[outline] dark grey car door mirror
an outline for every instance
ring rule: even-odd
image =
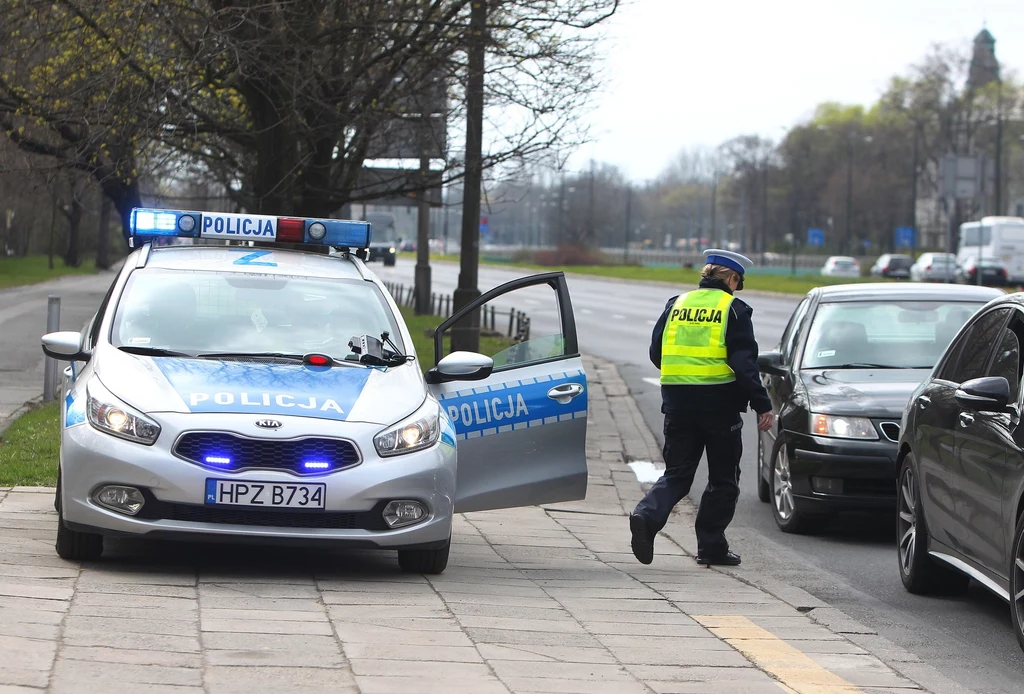
[[[782,353],[778,351],[759,352],[757,361],[759,369],[762,373],[773,375],[781,375],[784,370],[783,366]]]
[[[956,391],[954,396],[957,403],[962,409],[977,412],[991,412],[1000,413],[1007,412],[1011,398],[1010,387],[1006,378],[1001,376],[976,378],[965,382]]]

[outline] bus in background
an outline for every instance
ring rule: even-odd
[[[1007,279],[1010,284],[1024,284],[1024,218],[1014,217],[988,216],[978,221],[965,223],[960,226],[957,253],[957,265],[962,266],[971,258],[980,258],[984,261],[994,261],[1001,264],[1007,272]]]

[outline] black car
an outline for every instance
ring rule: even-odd
[[[1009,284],[1007,268],[1000,261],[983,258],[980,264],[981,278],[981,284],[988,286],[1004,287]],[[979,264],[976,257],[968,257],[956,270],[956,282],[964,284],[978,284],[978,278]]]
[[[758,434],[758,494],[762,501],[771,501],[775,521],[784,532],[803,532],[840,510],[892,510],[896,504],[897,443],[900,433],[900,421],[911,393],[925,378],[962,325],[986,302],[1004,293],[992,288],[951,285],[887,284],[834,285],[812,289],[796,308],[776,350],[760,354],[758,361],[777,416],[775,430]]]
[[[382,261],[385,266],[394,266],[396,263],[398,249],[396,243],[392,241],[381,241],[379,242],[371,241],[368,250],[367,262],[372,262],[378,260]]]
[[[899,446],[899,506],[897,525],[899,572],[905,588],[914,593],[965,591],[971,577],[1010,604],[1013,627],[1019,642],[1024,649],[1024,424],[1022,420],[1021,380],[1024,373],[1024,294],[1016,293],[991,303],[971,319],[943,355],[930,377],[913,393],[905,411]]]
[[[914,262],[912,257],[908,255],[890,254],[885,254],[880,256],[870,270],[870,274],[876,277],[894,279],[910,279],[910,269]]]

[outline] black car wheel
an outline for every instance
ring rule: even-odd
[[[923,516],[918,482],[913,464],[913,455],[908,452],[901,467],[899,489],[897,524],[898,561],[901,580],[908,591],[916,594],[939,593],[951,594],[964,591],[969,583],[969,577],[934,559],[928,555],[928,531]]]
[[[80,532],[66,528],[63,517],[63,507],[62,498],[57,502],[58,510],[58,520],[55,548],[56,552],[62,559],[78,561],[88,561],[98,559],[103,553],[103,536],[98,534]],[[60,494],[61,487],[59,485],[56,492]]]
[[[1024,514],[1018,518],[1014,537],[1012,559],[1013,564],[1010,569],[1010,583],[1011,611],[1014,630],[1020,647],[1024,650]]]
[[[809,515],[800,511],[795,508],[795,496],[793,491],[789,458],[787,447],[781,436],[777,440],[774,451],[771,478],[771,499],[773,515],[777,525],[783,532],[799,534],[807,532],[813,526],[824,522],[824,517],[817,515]]]
[[[446,544],[437,549],[414,549],[398,551],[398,559],[401,570],[407,573],[440,574],[445,570],[449,557],[451,541],[450,537]]]
[[[758,432],[757,467],[757,491],[758,497],[761,502],[770,502],[772,495],[770,485],[766,478],[764,460],[764,448],[762,435]]]

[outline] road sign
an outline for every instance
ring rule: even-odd
[[[481,216],[480,221],[480,228],[479,230],[481,234],[485,234],[489,232],[489,216]]]
[[[824,230],[819,228],[809,228],[807,232],[807,246],[825,246],[825,237]]]
[[[912,248],[916,246],[916,231],[914,227],[898,227],[895,229],[894,242],[895,247],[900,248]]]

